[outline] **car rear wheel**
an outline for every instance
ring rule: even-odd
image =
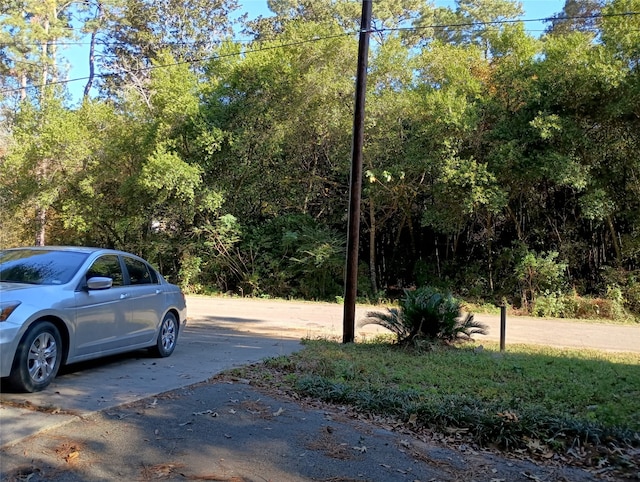
[[[12,386],[19,391],[34,392],[42,390],[50,384],[57,374],[61,361],[62,345],[60,333],[54,324],[47,322],[39,322],[29,329],[18,346],[9,380]]]
[[[156,344],[152,350],[156,356],[163,357],[169,357],[173,352],[176,345],[178,333],[178,323],[176,317],[171,313],[167,313],[162,321]]]

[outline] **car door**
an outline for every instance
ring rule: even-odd
[[[128,302],[129,310],[125,333],[128,343],[133,345],[154,343],[157,329],[164,314],[164,296],[155,271],[143,261],[129,256],[123,256],[124,263],[128,276],[129,288],[128,292],[129,296]]]
[[[69,357],[89,357],[115,350],[122,346],[121,334],[126,325],[129,307],[127,305],[127,288],[124,284],[123,270],[118,256],[111,254],[101,256],[95,260],[87,271],[85,277],[85,282],[92,277],[107,277],[112,279],[112,288],[96,290],[82,289],[76,291],[76,317],[74,341],[71,345]]]

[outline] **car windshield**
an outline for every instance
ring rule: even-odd
[[[0,251],[0,281],[5,282],[23,283],[43,285],[57,285],[69,282],[89,255],[86,253],[70,251],[33,249],[10,249]]]

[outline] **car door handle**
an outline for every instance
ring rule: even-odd
[[[131,296],[127,293],[125,293],[120,295],[120,299],[126,299],[130,297]]]
[[[156,289],[155,292],[155,294],[161,294],[162,292],[162,290],[158,289]]]

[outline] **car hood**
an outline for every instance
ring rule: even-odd
[[[5,282],[0,282],[0,292],[3,301],[7,301],[11,298],[19,298],[25,296],[30,297],[34,293],[41,293],[37,296],[42,296],[43,293],[59,290],[63,285],[37,285],[21,283]]]

